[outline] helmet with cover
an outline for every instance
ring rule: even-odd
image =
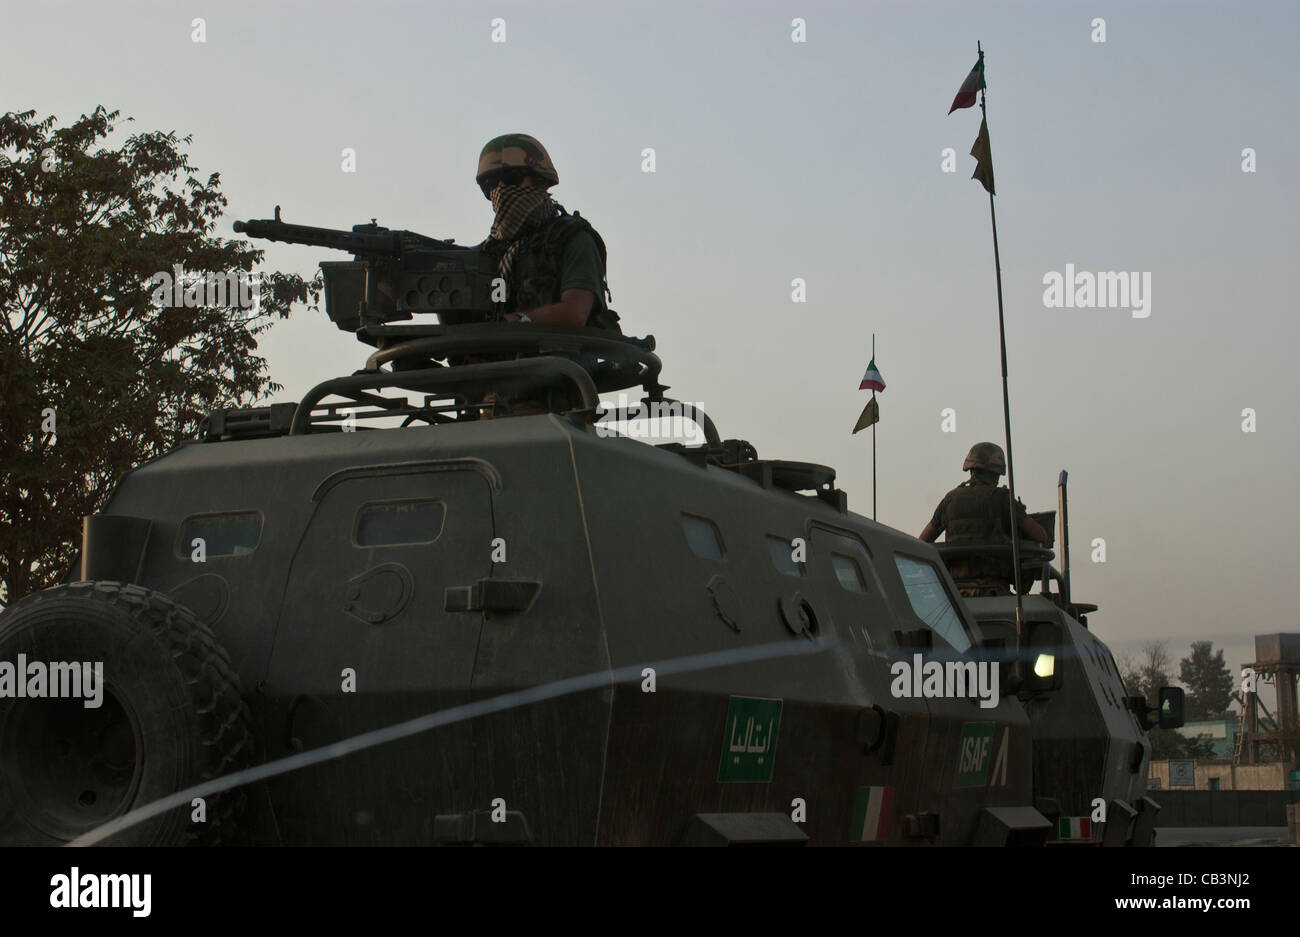
[[[531,136],[519,132],[496,137],[487,143],[481,151],[476,180],[486,196],[490,197],[490,192],[499,182],[504,181],[508,184],[516,184],[530,173],[546,187],[558,184],[558,175],[549,156],[541,143]]]
[[[1006,470],[1005,455],[1000,446],[991,442],[982,442],[974,445],[970,450],[963,464],[963,470],[979,469],[1001,475],[1005,474]]]

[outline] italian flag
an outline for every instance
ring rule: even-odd
[[[1067,817],[1061,816],[1058,821],[1058,838],[1062,840],[1092,840],[1091,818],[1087,817]]]
[[[949,114],[958,109],[971,107],[975,105],[977,98],[977,92],[981,89],[985,88],[983,60],[981,56],[966,78],[956,95],[950,108]]]
[[[882,377],[877,368],[873,358],[870,362],[858,389],[869,389],[873,391],[883,391],[886,385]]]
[[[883,841],[887,836],[889,816],[892,810],[893,800],[893,787],[863,787],[858,789],[854,806],[851,841],[856,842]]]

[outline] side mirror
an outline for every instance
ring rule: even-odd
[[[1158,696],[1159,704],[1158,724],[1161,729],[1174,729],[1184,726],[1185,692],[1181,687],[1160,687]]]

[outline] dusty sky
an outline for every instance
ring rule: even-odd
[[[1300,11],[1295,3],[767,3],[51,3],[0,2],[0,111],[33,109],[67,123],[101,103],[137,120],[118,128],[192,133],[191,158],[203,172],[220,171],[233,219],[269,216],[278,203],[289,221],[342,228],[368,220],[474,244],[487,233],[491,209],[472,182],[479,148],[493,135],[522,130],[543,141],[559,170],[558,200],[592,220],[608,243],[610,288],[627,333],[655,335],[674,394],[705,406],[725,437],[749,438],[761,455],[833,464],[855,510],[870,514],[870,434],[849,435],[866,395],[856,390],[876,333],[878,364],[889,386],[880,399],[878,520],[917,533],[977,440],[1002,440],[996,305],[987,195],[970,177],[979,109],[945,112],[984,42],[1007,320],[1018,491],[1032,510],[1054,508],[1057,472],[1069,469],[1076,597],[1102,605],[1092,627],[1120,653],[1165,638],[1176,662],[1193,640],[1212,639],[1234,667],[1253,658],[1254,633],[1300,630],[1293,609],[1297,420],[1295,415],[1297,146],[1294,62]],[[364,350],[322,317],[300,312],[262,345],[287,401],[322,379],[359,368]],[[1127,308],[1046,308],[1044,275],[1074,270],[1150,274],[1149,315],[1136,319]],[[329,252],[271,244],[267,265],[308,275]],[[1089,561],[1093,538],[1105,539],[1106,562]],[[806,303],[791,302],[793,278],[806,280]],[[356,172],[341,171],[343,148],[356,150]],[[642,172],[644,148],[654,148],[656,172]],[[193,42],[194,18],[203,17],[207,41]],[[956,432],[943,431],[943,409],[955,410]],[[792,42],[795,17],[804,20],[806,42]],[[493,19],[505,20],[505,42],[493,42]],[[1255,432],[1243,432],[1243,409],[1255,410]],[[1243,172],[1244,149],[1254,150],[1256,172]]]

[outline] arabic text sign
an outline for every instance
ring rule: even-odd
[[[1170,787],[1194,787],[1194,761],[1169,761],[1170,777]]]
[[[729,698],[718,776],[719,783],[771,782],[783,704],[781,699],[771,699],[733,696]]]

